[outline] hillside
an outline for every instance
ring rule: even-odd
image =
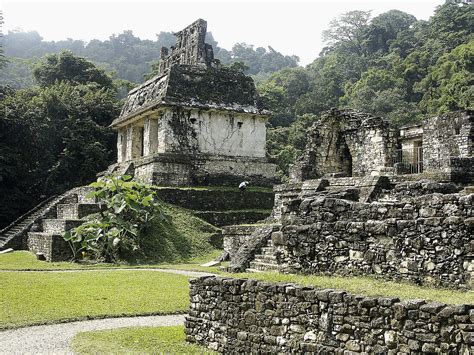
[[[9,31],[3,38],[3,46],[5,54],[9,61],[8,65],[0,71],[0,82],[17,89],[31,87],[34,83],[32,70],[39,59],[47,54],[56,53],[67,50],[78,56],[83,56],[108,72],[116,78],[128,81],[133,86],[144,81],[144,77],[150,74],[156,66],[160,56],[160,50],[162,46],[169,47],[175,44],[175,38],[171,32],[161,32],[157,35],[156,40],[143,40],[135,36],[132,31],[126,30],[119,34],[113,34],[108,39],[103,41],[95,39],[88,42],[80,40],[69,39],[62,41],[45,41],[38,32]],[[236,43],[231,50],[220,48],[209,31],[208,31],[206,41],[213,45],[215,55],[222,63],[226,65],[241,61],[248,67],[247,72],[259,78],[266,78],[272,73],[287,67],[296,67],[299,60],[297,56],[283,55],[270,47],[266,49],[261,47],[255,48],[251,45],[244,43]]]

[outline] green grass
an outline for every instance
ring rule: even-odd
[[[169,221],[164,221],[154,224],[152,228],[148,233],[143,250],[145,251],[145,255],[131,259],[130,261],[136,263],[142,263],[179,262],[185,262],[191,259],[209,254],[214,248],[211,243],[211,236],[220,231],[219,229],[197,217],[191,211],[169,204],[163,204],[165,214],[169,217]]]
[[[474,292],[448,289],[434,288],[427,286],[418,286],[404,282],[396,282],[377,279],[370,277],[354,277],[332,276],[304,275],[281,274],[276,272],[266,272],[264,273],[250,273],[230,274],[224,275],[239,278],[250,278],[264,281],[273,282],[292,283],[324,289],[337,289],[346,291],[358,295],[398,297],[401,299],[422,299],[441,302],[451,304],[474,304]]]
[[[91,269],[120,267],[120,264],[94,263],[84,263],[62,262],[53,262],[39,261],[33,253],[26,251],[16,251],[6,254],[0,254],[0,270],[62,270]]]
[[[170,274],[147,270],[132,271],[128,270],[102,270],[100,271],[65,272],[0,272],[0,329],[4,328],[81,319],[144,314],[164,314],[186,312],[189,306],[188,285],[188,280],[186,276]]]
[[[209,272],[228,277],[243,277],[275,282],[290,282],[314,286],[320,288],[332,288],[345,290],[352,293],[373,296],[392,296],[404,299],[424,299],[454,304],[474,304],[474,292],[413,285],[407,282],[394,282],[368,277],[354,277],[303,275],[290,275],[274,273],[249,273],[231,274],[220,271],[219,266],[213,267],[204,267],[200,265],[217,257],[222,252],[215,250],[207,254],[190,259],[185,263],[169,263],[136,265],[126,264],[99,264],[95,265],[67,263],[50,263],[36,260],[33,254],[23,251],[0,255],[0,270],[45,270],[111,268],[125,268],[129,267],[174,269]]]
[[[177,354],[217,354],[207,348],[185,342],[184,326],[168,326],[166,327],[143,327],[123,328],[111,330],[93,331],[80,333],[72,339],[71,346],[75,353],[82,354]]]
[[[0,270],[19,271],[32,271],[65,270],[89,270],[127,268],[153,269],[166,268],[168,269],[173,268],[188,270],[192,268],[200,267],[199,265],[215,259],[222,254],[222,250],[213,249],[208,252],[174,263],[165,262],[163,263],[142,263],[138,264],[125,262],[112,264],[108,263],[82,262],[78,263],[70,262],[52,262],[40,261],[36,259],[35,255],[27,251],[15,251],[11,253],[4,254],[0,254]],[[201,267],[205,271],[209,271],[209,268]]]

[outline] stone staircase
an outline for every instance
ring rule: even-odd
[[[359,178],[357,177],[344,177],[338,178],[330,177],[321,179],[307,180],[303,182],[286,184],[275,187],[275,200],[272,215],[275,223],[281,223],[281,215],[282,209],[286,209],[291,205],[296,203],[298,205],[306,198],[317,195],[328,196],[362,202],[368,202],[377,198],[384,187],[388,187],[390,183],[387,177],[381,176]],[[283,263],[284,258],[285,248],[281,246],[281,231],[274,231],[264,247],[257,249],[254,258],[250,263],[249,272],[274,271],[284,271],[287,265]]]
[[[274,246],[272,239],[269,239],[266,246],[261,248],[261,254],[256,254],[254,260],[250,262],[250,267],[246,270],[249,272],[276,271],[281,271],[282,266],[278,264],[277,253],[278,252],[277,247]]]
[[[62,237],[65,232],[81,224],[86,216],[100,211],[101,206],[92,198],[87,197],[87,194],[94,189],[90,187],[79,187],[68,191],[62,195],[53,197],[45,201],[15,221],[6,228],[0,232],[0,249],[14,248],[15,249],[27,249],[37,254],[42,258],[49,261],[55,261],[68,259],[71,255],[70,247]]]

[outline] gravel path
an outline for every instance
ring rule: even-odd
[[[129,317],[92,320],[50,325],[34,326],[4,331],[0,332],[0,354],[73,354],[69,348],[69,344],[71,340],[77,333],[86,331],[108,329],[135,326],[166,326],[179,325],[184,323],[185,315],[166,315],[162,316]]]
[[[164,326],[179,325],[184,323],[185,315],[166,315],[162,316],[153,316],[133,317],[111,318],[55,324],[51,325],[30,326],[11,330],[0,331],[0,354],[73,354],[69,348],[69,344],[71,340],[77,333],[92,330],[110,329],[134,326]],[[91,272],[117,270],[129,270],[152,271],[184,275],[192,278],[204,276],[212,276],[216,274],[195,271],[168,269],[116,268],[118,269],[76,270],[45,270],[40,272]],[[22,271],[25,272],[37,272],[39,271]]]
[[[31,273],[42,272],[63,273],[86,272],[116,271],[140,271],[159,272],[177,274],[186,276],[194,278],[205,276],[216,276],[216,274],[212,273],[197,271],[186,270],[168,269],[141,268],[140,268],[104,268],[100,269],[72,269],[62,270],[58,269],[44,270],[0,270],[0,272],[12,272],[19,273],[17,272]]]

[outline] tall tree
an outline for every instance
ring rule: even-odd
[[[91,62],[81,57],[74,56],[72,52],[68,51],[63,51],[59,54],[51,54],[46,56],[38,63],[34,69],[33,74],[39,85],[45,87],[53,85],[57,82],[66,81],[72,84],[84,84],[93,82],[104,88],[110,89],[113,87],[112,80],[103,69],[99,69]]]
[[[74,186],[82,185],[94,180],[96,173],[104,169],[113,162],[114,152],[114,135],[108,127],[113,118],[118,115],[120,106],[115,88],[109,78],[100,70],[83,59],[68,54],[56,56],[56,60],[45,59],[37,69],[40,86],[30,89],[14,91],[10,90],[4,99],[0,101],[0,109],[3,114],[0,118],[0,225],[4,225],[45,197],[62,192]]]
[[[322,36],[327,45],[329,50],[334,49],[341,49],[361,55],[364,55],[364,48],[363,43],[366,29],[371,17],[371,11],[361,11],[357,10],[345,13],[330,22],[328,29],[324,31]]]

